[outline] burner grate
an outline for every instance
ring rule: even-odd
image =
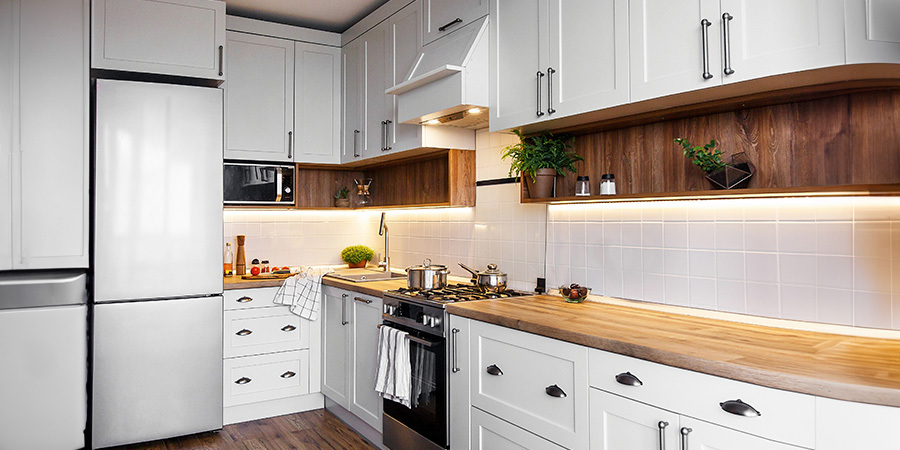
[[[465,301],[515,297],[529,295],[531,294],[519,291],[509,290],[498,293],[484,293],[479,290],[477,286],[465,284],[448,285],[441,289],[425,290],[406,288],[390,291],[389,292],[401,296],[444,303]]]

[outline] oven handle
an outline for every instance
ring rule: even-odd
[[[411,335],[407,334],[407,339],[414,342],[424,345],[428,347],[432,347],[437,346],[442,344],[442,342],[434,342],[430,341]],[[380,328],[385,324],[378,324],[377,327]]]

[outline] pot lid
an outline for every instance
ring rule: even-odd
[[[499,271],[497,265],[493,263],[487,265],[487,270],[480,272],[479,271],[479,275],[498,275],[502,276],[506,274]]]
[[[421,265],[416,265],[407,267],[406,271],[415,270],[446,270],[448,266],[437,264],[432,264],[432,260],[430,258],[426,258]]]

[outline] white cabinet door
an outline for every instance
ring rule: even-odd
[[[900,420],[900,408],[843,401],[818,397],[816,401],[816,450],[877,449],[890,449],[897,447],[896,427]]]
[[[590,449],[595,450],[656,450],[666,448],[678,448],[679,415],[596,389],[591,388],[590,397]]]
[[[387,66],[386,84],[382,90],[389,88],[406,80],[417,59],[422,47],[422,25],[421,6],[420,2],[414,2],[393,15],[389,20],[387,52],[389,59]],[[387,152],[397,152],[422,147],[422,125],[400,124],[397,118],[397,95],[385,95],[385,106],[389,122],[386,128]]]
[[[490,130],[495,131],[535,122],[545,116],[547,84],[546,74],[549,46],[546,37],[548,6],[547,0],[495,0],[491,2],[490,29]]]
[[[449,328],[450,332],[449,345],[450,350],[449,359],[449,393],[450,429],[449,441],[450,447],[456,450],[465,450],[469,448],[470,418],[471,411],[470,390],[470,372],[468,366],[470,362],[469,344],[470,340],[470,320],[459,316],[449,316]]]
[[[357,39],[342,48],[342,97],[343,101],[342,108],[343,119],[342,132],[342,153],[341,162],[345,163],[353,161],[362,157],[362,150],[365,145],[365,115],[366,111],[364,91],[362,82],[364,65],[363,52],[365,43],[364,39]]]
[[[211,0],[93,0],[93,21],[92,68],[172,75],[219,80],[224,80],[225,12],[225,2]]]
[[[722,84],[720,67],[721,29],[718,0],[630,0],[630,54],[631,98],[633,102]],[[704,77],[704,55],[708,61],[706,65],[709,78]],[[703,27],[701,21],[708,21],[710,25]],[[703,52],[705,42],[707,52]]]
[[[390,24],[386,20],[360,37],[363,39],[365,68],[364,73],[365,115],[364,146],[361,152],[364,158],[376,157],[385,152],[387,145],[386,141],[387,121],[392,116],[384,90],[387,88],[390,58],[389,46]]]
[[[294,162],[303,163],[340,163],[341,137],[340,125],[341,121],[340,105],[341,95],[341,52],[339,48],[299,42],[294,43],[295,50],[294,127]]]
[[[379,332],[378,325],[381,324],[382,302],[380,298],[364,295],[354,292],[348,292],[351,297],[347,300],[348,308],[352,308],[351,320],[352,338],[350,355],[351,363],[351,390],[348,410],[380,432],[382,428],[382,398],[374,391],[377,362],[377,348]]]
[[[349,323],[347,312],[349,292],[326,288],[324,292],[324,299],[322,307],[323,323],[322,327],[323,353],[322,376],[322,393],[343,407],[348,408],[348,389]]]
[[[229,64],[229,71],[225,89],[226,106],[225,111],[226,134],[224,155],[226,159],[241,159],[275,161],[292,161],[292,146],[296,141],[293,136],[294,112],[294,41],[229,31],[227,53]]]
[[[560,446],[485,412],[473,407],[471,425],[471,449],[476,450],[563,450]]]
[[[678,436],[682,443],[682,449],[687,450],[798,450],[802,448],[765,439],[681,415]],[[847,448],[870,448],[866,447],[852,446]]]
[[[17,108],[18,118],[14,120],[11,187],[12,195],[12,214],[5,213],[0,220],[9,221],[12,216],[12,268],[17,269],[88,267],[88,116],[89,106],[87,2],[82,0],[49,1],[27,0],[13,3],[18,7],[18,70],[14,74],[13,93],[18,95]],[[4,183],[10,183],[10,178],[4,178]]]
[[[460,28],[471,22],[488,14],[488,0],[423,0],[424,36],[424,44],[427,44]]]
[[[550,67],[555,73],[549,73],[552,96],[548,97],[547,118],[557,118],[623,104],[629,101],[628,56],[628,0],[581,0],[575,1],[551,0],[549,9]]]
[[[846,63],[850,64],[859,63],[889,63],[896,64],[900,59],[900,29],[897,25],[900,21],[900,3],[895,0],[845,0]]]
[[[721,13],[718,19],[725,31],[727,22],[727,32],[723,38],[723,49],[728,48],[720,72],[726,83],[740,81],[772,75],[843,64],[845,59],[843,31],[844,19],[842,0],[721,0]]]
[[[0,271],[12,269],[12,177],[13,133],[15,105],[14,100],[17,96],[14,90],[14,81],[18,66],[16,43],[18,23],[17,19],[18,3],[13,0],[0,0],[0,181],[0,218],[0,253]]]

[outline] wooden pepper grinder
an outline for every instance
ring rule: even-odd
[[[244,247],[245,239],[245,235],[237,235],[237,251],[235,265],[235,274],[239,276],[246,274],[246,267]]]

